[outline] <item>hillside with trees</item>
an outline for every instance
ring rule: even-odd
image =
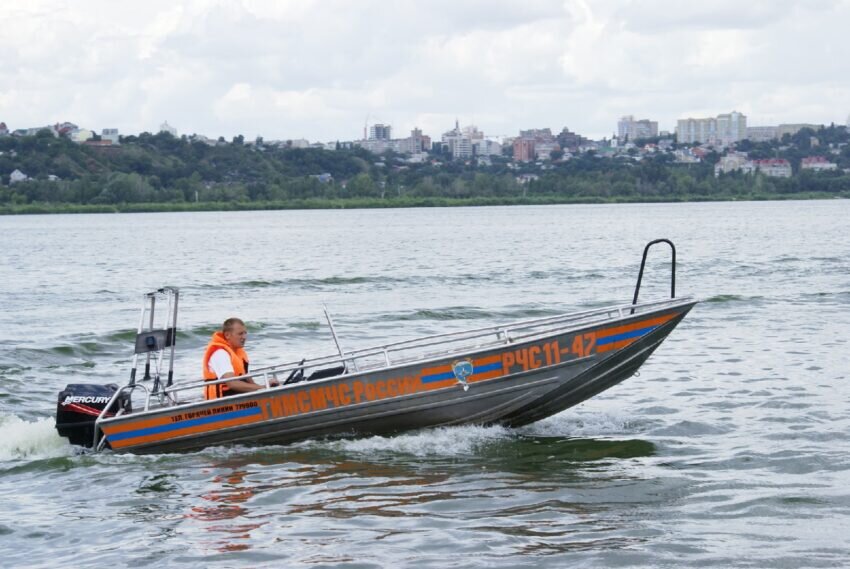
[[[808,128],[782,140],[755,144],[744,140],[736,148],[754,158],[784,158],[791,163],[795,174],[788,179],[736,172],[715,176],[714,166],[722,155],[711,150],[699,163],[678,164],[670,152],[641,153],[630,149],[629,153],[605,158],[591,150],[564,160],[546,160],[535,163],[515,163],[508,156],[495,157],[480,166],[476,160],[455,161],[438,150],[424,163],[409,163],[404,156],[388,153],[378,157],[361,148],[332,150],[291,148],[263,144],[261,140],[248,144],[240,137],[213,145],[164,133],[122,137],[120,146],[78,144],[44,130],[35,136],[7,136],[0,138],[0,208],[1,212],[190,209],[443,205],[467,203],[555,203],[613,201],[670,201],[702,199],[763,199],[797,197],[850,197],[850,138],[845,128],[832,126],[815,132]],[[822,155],[839,166],[831,172],[816,173],[800,169],[802,158]],[[12,183],[11,172],[24,173],[29,179]]]

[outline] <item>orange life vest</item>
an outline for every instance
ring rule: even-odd
[[[229,354],[234,372],[235,376],[241,376],[248,373],[249,362],[247,354],[243,348],[234,349],[229,345],[221,331],[218,331],[213,334],[204,354],[202,367],[203,377],[206,381],[218,379],[214,371],[211,370],[208,365],[213,353],[220,349],[224,349]],[[222,397],[231,390],[226,383],[218,383],[220,384],[206,385],[204,391],[205,399],[213,399]]]

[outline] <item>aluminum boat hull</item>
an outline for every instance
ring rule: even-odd
[[[337,436],[384,435],[429,427],[469,424],[522,426],[561,412],[613,386],[634,374],[697,302],[685,299],[605,320],[539,334],[517,341],[506,339],[502,344],[463,349],[409,362],[214,400],[171,405],[98,420],[97,426],[108,446],[117,452],[160,453],[191,450],[223,444],[266,445],[285,444],[304,439]]]

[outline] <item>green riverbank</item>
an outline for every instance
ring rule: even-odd
[[[366,198],[331,199],[301,199],[281,201],[217,202],[175,202],[153,203],[83,204],[40,203],[0,205],[0,215],[110,213],[181,212],[273,210],[342,209],[366,209],[389,208],[496,206],[511,205],[594,204],[617,203],[660,203],[724,201],[761,201],[835,199],[849,199],[850,194],[839,194],[810,192],[790,194],[758,194],[727,196],[712,196],[690,195],[667,198],[657,197],[617,196],[604,198],[594,197],[557,196],[489,197],[456,198],[436,197]]]

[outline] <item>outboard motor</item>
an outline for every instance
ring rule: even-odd
[[[103,385],[85,384],[69,384],[58,396],[56,419],[56,428],[60,436],[68,438],[71,444],[89,447],[93,447],[94,429],[95,421],[118,389],[118,385],[112,384]],[[131,402],[128,394],[122,394],[112,406],[105,416],[114,416],[121,408],[125,414],[131,411]]]

